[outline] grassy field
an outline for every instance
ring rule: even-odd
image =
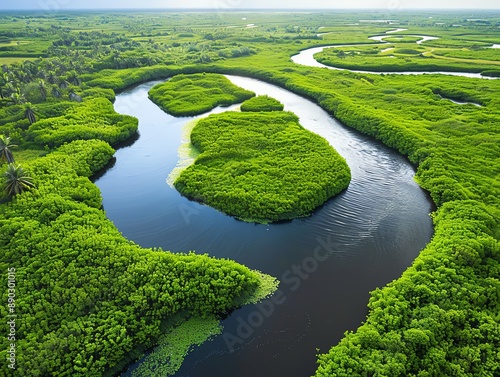
[[[0,57],[0,65],[11,65],[17,63],[21,63],[25,61],[34,60],[35,60],[35,58],[11,57]]]

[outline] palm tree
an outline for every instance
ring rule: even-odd
[[[23,94],[21,94],[19,90],[15,90],[17,91],[15,92],[10,95],[10,97],[13,103],[17,105],[22,104],[26,102],[26,100]]]
[[[47,75],[45,71],[41,70],[44,68],[39,67],[39,70],[37,74],[37,77],[43,80],[46,80],[47,79]]]
[[[81,84],[81,81],[77,75],[77,74],[74,70],[70,72],[67,78],[67,81],[73,85],[78,86]]]
[[[62,89],[66,89],[69,87],[70,83],[67,81],[61,78],[59,84],[59,88]]]
[[[61,97],[61,91],[60,91],[58,86],[57,85],[53,85],[55,86],[52,86],[51,93],[54,97],[58,98]]]
[[[80,102],[82,101],[82,97],[78,95],[73,91],[71,91],[68,96],[69,96],[69,99],[73,101]]]
[[[15,87],[13,82],[9,80],[5,86],[4,97],[9,97],[14,93],[17,91],[16,87]]]
[[[23,168],[19,165],[15,165],[11,163],[8,166],[7,170],[4,174],[4,178],[5,190],[8,196],[11,197],[20,193],[23,191],[34,187],[31,177],[27,176]]]
[[[25,109],[24,114],[25,118],[27,118],[30,124],[32,124],[37,121],[36,120],[35,112],[31,104],[30,102],[26,103],[24,109]]]
[[[47,88],[44,80],[42,78],[40,81],[39,79],[38,87],[40,91],[41,96],[44,102],[46,100],[47,96]]]
[[[59,79],[53,71],[50,71],[47,77],[47,81],[51,84],[58,84],[59,80]]]
[[[0,74],[0,98],[2,98],[2,99],[6,96],[8,96],[7,91],[8,84],[11,82],[9,75],[6,73],[4,72]]]
[[[33,62],[29,60],[27,60],[22,63],[22,65],[23,71],[27,73],[30,76],[32,76],[36,74],[38,70],[37,65]]]
[[[17,147],[17,145],[11,143],[10,138],[11,137],[6,137],[2,135],[0,135],[0,159],[5,161],[9,164],[15,163],[14,162],[14,158],[11,149]]]

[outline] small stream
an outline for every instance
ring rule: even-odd
[[[319,53],[328,48],[333,48],[357,46],[361,44],[335,44],[337,45],[332,45],[309,48],[301,51],[297,54],[291,57],[292,61],[297,64],[306,66],[322,68],[327,68],[333,70],[349,71],[357,73],[370,74],[386,74],[409,75],[438,74],[468,77],[472,78],[497,79],[494,77],[483,76],[479,73],[440,71],[391,71],[378,72],[363,70],[354,70],[329,66],[318,62],[314,57],[315,54]],[[369,39],[382,43],[386,43],[383,38],[394,37],[394,33],[405,30],[407,29],[396,29],[385,33],[384,35],[374,36],[370,37]],[[436,37],[420,35],[405,35],[404,36],[418,37],[422,38],[415,44],[421,44],[427,41],[440,39]],[[492,48],[495,48],[500,45],[493,45]],[[322,35],[328,34],[327,32]]]

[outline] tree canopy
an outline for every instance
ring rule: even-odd
[[[323,138],[301,127],[296,116],[290,112],[275,111],[273,112],[229,112],[212,115],[199,121],[191,133],[191,143],[201,152],[193,164],[184,170],[174,183],[175,187],[185,196],[208,204],[228,214],[247,221],[268,222],[291,219],[310,215],[314,209],[347,187],[350,181],[350,171],[344,159]]]

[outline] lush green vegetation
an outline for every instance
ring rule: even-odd
[[[296,116],[289,112],[274,112],[246,113],[231,112],[216,114],[200,120],[191,133],[191,141],[200,153],[194,164],[185,169],[173,184],[185,196],[208,204],[228,214],[247,221],[266,222],[291,219],[310,215],[314,209],[347,187],[350,180],[350,172],[346,163],[325,140],[301,127]]]
[[[19,146],[11,151],[36,186],[1,203],[1,269],[16,267],[18,308],[23,317],[17,329],[18,371],[21,375],[97,376],[122,367],[141,353],[137,346],[153,346],[160,335],[163,321],[181,312],[207,315],[231,309],[239,297],[261,285],[259,276],[234,263],[191,254],[177,255],[159,250],[145,250],[125,240],[103,214],[99,192],[87,178],[106,164],[114,152],[105,141],[74,141],[53,151],[54,147],[72,139],[102,138],[113,143],[132,133],[133,119],[116,114],[109,103],[115,91],[155,78],[166,78],[181,73],[209,72],[243,74],[269,81],[312,99],[348,125],[374,137],[405,154],[418,166],[417,182],[429,191],[436,205],[434,238],[401,278],[372,294],[365,324],[319,358],[318,376],[432,376],[436,375],[489,376],[498,375],[500,340],[499,273],[500,206],[499,165],[500,82],[433,75],[420,76],[366,75],[297,66],[289,58],[303,48],[334,43],[374,43],[367,38],[398,26],[409,29],[401,34],[421,34],[441,37],[424,45],[378,45],[371,55],[368,47],[342,47],[344,58],[332,54],[336,65],[351,58],[349,68],[364,69],[384,66],[389,70],[426,69],[498,72],[495,50],[477,49],[500,43],[498,14],[476,11],[475,22],[462,13],[438,14],[434,12],[395,13],[400,22],[390,27],[375,21],[388,15],[339,13],[249,14],[244,22],[237,13],[197,14],[53,14],[6,14],[0,16],[1,60],[15,63],[3,67],[0,79],[0,133]],[[442,99],[439,95],[484,106],[458,105]],[[0,356],[5,359],[8,337],[2,336]],[[0,308],[3,319],[8,311],[4,303]],[[294,117],[287,113],[261,116]],[[53,118],[57,129],[51,130],[49,118]],[[2,302],[7,303],[7,294],[2,290]],[[6,274],[2,274],[1,285],[6,286]],[[4,362],[1,373],[10,374]],[[409,54],[408,48],[426,55]],[[245,28],[250,21],[259,27]],[[380,52],[391,46],[397,51]],[[260,114],[241,114],[242,118]]]
[[[66,110],[64,115],[41,120],[31,125],[28,129],[26,134],[26,138],[40,145],[45,145],[52,147],[59,146],[67,142],[78,139],[93,139],[98,138],[111,144],[115,144],[128,138],[137,132],[137,119],[126,115],[116,114],[110,101],[104,98],[93,98],[83,102],[81,105]]]
[[[185,357],[193,345],[199,345],[212,337],[221,333],[222,329],[220,321],[214,318],[204,318],[194,317],[182,323],[160,337],[159,344],[154,350],[152,354],[148,355],[138,368],[133,372],[133,376],[142,377],[157,377],[170,376],[177,372],[180,368]]]
[[[273,98],[265,95],[260,95],[262,96],[257,96],[247,100],[241,104],[241,111],[245,112],[278,111],[283,111],[284,107],[280,102]]]
[[[493,49],[488,47],[484,48],[456,49],[434,49],[434,54],[438,55],[451,57],[455,58],[459,58],[481,60],[500,61],[500,53],[498,49]]]
[[[191,254],[173,254],[160,250],[144,250],[124,239],[100,209],[101,201],[99,190],[87,178],[106,164],[115,151],[104,141],[74,141],[45,156],[27,163],[37,188],[17,196],[9,204],[4,204],[1,219],[2,268],[16,267],[16,311],[22,314],[23,320],[17,329],[17,346],[24,351],[18,355],[17,368],[20,374],[84,376],[100,375],[119,362],[138,345],[153,345],[160,334],[160,325],[162,320],[181,312],[187,315],[210,316],[225,313],[239,304],[242,297],[249,297],[259,286],[260,276],[233,262]],[[6,308],[2,307],[2,317],[7,317]]]
[[[150,98],[161,108],[165,111],[175,116],[185,116],[198,115],[213,109],[218,106],[228,106],[232,104],[239,103],[255,95],[254,93],[237,87],[228,79],[222,75],[203,73],[204,74],[182,75],[176,75],[164,83],[158,84],[148,91]]]
[[[381,34],[388,30],[388,28],[384,26],[370,23],[362,24],[357,23],[356,25],[352,24],[352,19],[343,22],[339,18],[334,26],[324,26],[327,25],[332,25],[332,19],[329,19],[318,28],[318,35],[323,41],[323,43],[334,44],[338,44],[377,43],[374,41],[367,38],[371,36]],[[351,24],[345,24],[351,20]]]
[[[151,353],[147,355],[137,369],[131,374],[135,377],[152,377],[154,376],[161,377],[173,375],[181,366],[184,359],[192,348],[221,333],[222,327],[219,319],[214,317],[192,317],[186,320],[181,316],[175,316],[166,324],[162,324],[166,330],[160,337],[157,345]],[[257,303],[272,294],[277,290],[279,282],[274,277],[260,273],[261,282],[257,290],[250,297],[245,297],[240,303],[241,305],[253,303]]]

